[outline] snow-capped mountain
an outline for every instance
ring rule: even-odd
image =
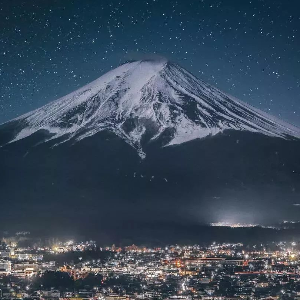
[[[19,126],[10,142],[14,142],[25,138],[41,130],[47,130],[51,135],[44,141],[57,140],[56,146],[69,140],[79,141],[102,131],[107,130],[114,133],[136,149],[141,157],[145,156],[143,145],[144,141],[154,141],[164,137],[163,146],[179,144],[192,140],[206,137],[210,135],[215,135],[227,129],[260,133],[265,135],[287,139],[300,138],[300,130],[226,94],[200,80],[179,66],[164,60],[157,61],[138,61],[126,63],[102,76],[98,79],[74,92],[12,121],[18,122]]]
[[[149,237],[149,230],[155,229],[155,238],[164,232],[167,236],[174,234],[185,239],[191,231],[185,224],[202,222],[231,221],[257,223],[293,217],[299,219],[299,212],[294,205],[300,199],[300,133],[298,129],[244,103],[201,81],[177,65],[162,60],[158,61],[138,61],[124,64],[77,91],[7,123],[0,125],[0,189],[1,211],[0,228],[16,225],[16,231],[25,229],[35,230],[56,227],[57,232],[76,228],[94,231],[102,237],[118,234],[124,239],[123,227],[128,225],[128,234],[132,236],[133,228],[141,230],[141,235]],[[167,224],[164,231],[159,224]],[[178,231],[174,232],[174,224],[178,225]],[[195,230],[195,238],[200,236]]]

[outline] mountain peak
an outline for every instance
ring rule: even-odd
[[[168,63],[173,64],[166,58],[161,57],[157,58],[152,58],[140,59],[136,59],[128,60],[121,64],[122,65],[129,63],[137,63],[153,64],[157,64],[161,63],[164,64]]]
[[[159,139],[163,136],[165,146],[177,144],[219,133],[225,130],[244,130],[281,138],[300,138],[300,130],[242,102],[201,81],[184,69],[163,59],[148,59],[128,62],[105,74],[96,80],[74,92],[64,97],[26,114],[14,120],[22,123],[22,127],[11,142],[25,138],[40,130],[47,130],[51,135],[50,140],[60,138],[59,143],[71,140],[78,141],[105,130],[112,132],[123,139],[138,151],[141,157],[145,156],[143,144],[146,135],[149,142]]]

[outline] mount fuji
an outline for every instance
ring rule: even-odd
[[[300,138],[300,130],[238,100],[201,81],[182,68],[165,60],[158,61],[139,61],[127,63],[108,73],[91,83],[76,91],[41,108],[13,120],[18,123],[19,131],[10,142],[14,142],[27,137],[41,130],[47,131],[50,135],[45,141],[60,139],[57,144],[71,140],[78,141],[105,130],[111,131],[137,150],[141,157],[145,156],[143,143],[158,140],[164,136],[164,146],[179,144],[195,139],[215,135],[228,129],[260,133],[270,136],[286,138]]]
[[[53,224],[53,216],[58,227],[74,227],[74,218],[76,224],[108,230],[108,224],[118,224],[114,232],[121,232],[124,224],[134,224],[162,222],[200,222],[236,220],[244,224],[246,220],[257,222],[272,221],[282,217],[292,217],[297,213],[292,205],[296,202],[300,195],[300,129],[263,112],[207,84],[179,66],[162,59],[129,62],[122,65],[76,91],[33,111],[0,125],[0,195],[6,215],[0,221],[0,226],[16,218],[21,223],[33,227],[38,223]],[[44,209],[46,202],[48,209]]]

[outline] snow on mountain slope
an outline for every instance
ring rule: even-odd
[[[64,97],[26,114],[16,119],[22,124],[22,128],[11,142],[25,138],[42,129],[52,134],[51,140],[60,138],[59,143],[73,139],[78,141],[104,130],[108,130],[116,134],[136,149],[141,157],[145,156],[143,149],[143,143],[144,139],[154,140],[167,135],[165,146],[177,144],[219,133],[227,129],[242,130],[260,133],[270,136],[285,138],[300,138],[300,130],[242,102],[201,81],[179,66],[165,61],[139,61],[127,63],[107,73],[95,81]]]

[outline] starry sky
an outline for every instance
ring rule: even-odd
[[[182,66],[203,80],[255,106],[300,127],[300,0],[294,0],[126,0],[10,0],[0,6],[0,123],[39,107],[80,87],[127,60],[142,58],[151,55],[161,55]]]

